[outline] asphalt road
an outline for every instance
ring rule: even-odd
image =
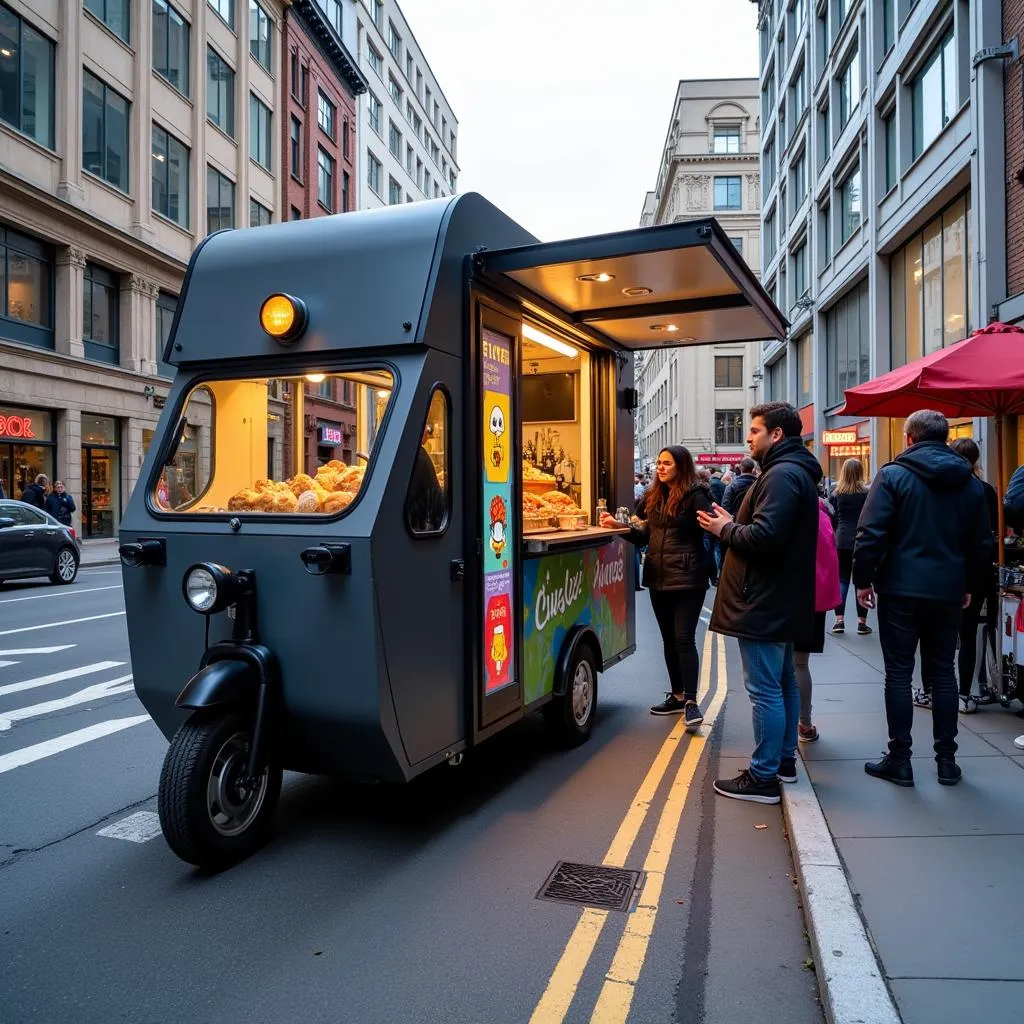
[[[152,828],[157,780],[166,744],[132,692],[119,568],[84,569],[72,587],[12,583],[0,588],[0,1018],[4,1023],[327,1022],[334,1024],[500,1024],[533,1020],[819,1024],[821,1017],[780,809],[715,798],[710,779],[737,772],[750,748],[749,710],[734,649],[725,647],[723,679],[713,644],[706,706],[726,698],[709,738],[662,746],[676,723],[646,713],[664,687],[660,646],[646,594],[638,599],[639,652],[602,678],[600,717],[591,742],[568,754],[550,749],[539,720],[526,720],[470,754],[459,768],[443,767],[405,787],[359,786],[297,775],[287,775],[273,842],[250,860],[217,876],[202,875],[176,859]],[[594,912],[534,898],[559,859],[599,865],[626,822],[636,829],[624,866],[652,871],[638,912],[603,914],[595,937]],[[636,795],[663,748],[661,781],[649,802]],[[130,839],[100,833],[126,820],[136,829]]]

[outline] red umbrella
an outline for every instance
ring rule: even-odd
[[[1003,565],[1003,459],[1002,416],[1024,413],[1024,328],[993,322],[964,340],[907,364],[877,378],[845,391],[846,402],[841,414],[895,417],[907,416],[921,408],[933,408],[951,417],[994,416],[996,424],[999,560]]]

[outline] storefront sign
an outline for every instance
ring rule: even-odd
[[[747,456],[747,452],[739,452],[737,453],[700,453],[695,458],[696,465],[731,466]]]
[[[512,497],[511,390],[511,339],[485,329],[483,333],[482,383],[483,393],[482,451],[484,463],[483,514],[484,553],[483,574],[484,595],[483,672],[485,694],[490,694],[516,681],[514,654],[513,580],[518,568],[517,534]]]
[[[526,561],[524,571],[524,701],[529,704],[552,691],[557,661],[567,634],[575,625],[589,625],[596,632],[605,660],[625,650],[628,642],[626,574],[627,545],[619,538],[599,548],[553,555]]]
[[[829,454],[831,458],[859,458],[869,453],[870,445],[866,444],[838,445],[833,445],[829,446]]]
[[[319,432],[319,437],[318,444],[325,446],[338,446],[343,444],[343,436],[342,431],[339,427],[321,426]]]
[[[858,440],[857,430],[840,430],[824,431],[822,435],[822,443],[827,446],[844,445],[850,445],[857,444]]]
[[[0,437],[24,439],[35,439],[36,435],[34,431],[32,418],[13,414],[5,416],[0,414]]]

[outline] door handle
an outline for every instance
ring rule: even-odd
[[[462,582],[465,577],[465,561],[461,559],[456,559],[451,561],[450,566],[450,577],[453,582]]]

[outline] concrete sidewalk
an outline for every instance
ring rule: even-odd
[[[81,568],[106,565],[119,564],[120,560],[118,553],[119,542],[116,538],[110,539],[85,540],[82,541],[80,556],[80,564]]]
[[[877,637],[849,635],[827,639],[824,654],[812,657],[814,720],[821,734],[818,742],[800,745],[806,768],[888,987],[905,1024],[951,1024],[983,1019],[988,1024],[1016,1024],[1024,1019],[1024,912],[1017,875],[1024,860],[1024,757],[1012,740],[1024,731],[1024,721],[996,704],[959,718],[958,761],[964,771],[961,784],[949,788],[938,785],[933,757],[930,712],[915,708],[914,739],[915,789],[904,789],[866,775],[863,762],[877,759],[888,743],[883,698],[883,664]],[[828,904],[807,899],[809,930],[815,914],[828,916]],[[790,835],[799,871],[799,841]],[[796,798],[798,786],[782,788]],[[858,1015],[845,1020],[869,1020]]]

